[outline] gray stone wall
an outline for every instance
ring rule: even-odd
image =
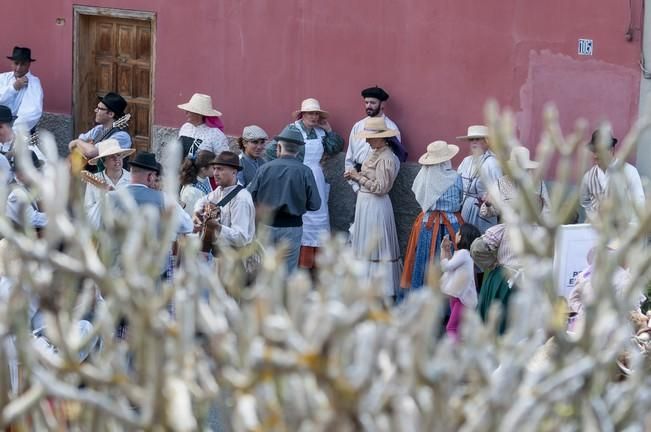
[[[63,157],[67,156],[68,152],[68,144],[73,138],[73,127],[72,116],[67,114],[47,113],[47,112],[42,115],[41,119],[37,125],[37,129],[46,130],[53,134],[58,146],[59,155]]]
[[[324,162],[324,174],[331,187],[328,205],[330,214],[330,221],[333,231],[347,232],[350,225],[354,220],[356,195],[349,184],[343,179],[344,165],[344,154],[342,153]],[[411,191],[411,186],[419,168],[418,164],[406,163],[401,168],[390,195],[394,209],[398,235],[402,252],[406,247],[412,224],[420,210]],[[178,134],[178,128],[155,126],[153,136],[152,150],[160,160],[166,146],[175,141]],[[236,142],[236,137],[229,137],[231,148],[234,152],[239,152]]]
[[[354,219],[356,195],[347,181],[343,180],[344,164],[344,154],[342,153],[326,161],[324,165],[324,173],[331,186],[329,201],[330,220],[332,229],[336,231],[347,231]],[[401,168],[390,194],[395,216],[397,230],[401,251],[405,251],[412,224],[420,211],[420,209],[411,190],[412,183],[419,169],[419,165],[412,163],[404,163]]]
[[[331,225],[334,231],[347,232],[354,218],[356,195],[349,184],[343,179],[344,163],[344,153],[327,160],[324,164],[324,172],[327,180],[331,186],[329,205]],[[406,247],[412,224],[420,210],[411,191],[411,186],[419,168],[418,164],[406,163],[401,168],[390,195],[393,205],[400,245],[403,252]],[[72,117],[64,114],[44,113],[38,127],[50,131],[54,135],[59,147],[59,154],[65,157],[68,153],[67,144],[73,137]],[[155,153],[160,160],[166,146],[175,141],[178,135],[178,128],[154,126],[153,131],[151,151]],[[232,151],[239,152],[235,137],[229,137]]]

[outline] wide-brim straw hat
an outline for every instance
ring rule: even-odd
[[[106,157],[114,155],[119,155],[123,158],[128,156],[134,153],[136,149],[125,149],[120,147],[119,142],[115,139],[111,138],[100,142],[97,144],[98,152],[98,156],[94,157],[87,162],[92,165],[96,165],[99,160]]]
[[[386,124],[385,118],[383,117],[372,117],[368,118],[365,122],[363,131],[355,135],[355,138],[365,139],[376,138],[383,138],[394,137],[398,135],[398,131],[394,129],[390,129]]]
[[[534,169],[538,168],[540,164],[536,161],[532,161],[530,158],[530,152],[528,148],[521,146],[519,146],[512,149],[510,158],[508,163],[515,165],[523,169]]]
[[[187,103],[179,105],[178,106],[180,109],[197,114],[208,117],[217,117],[222,116],[221,112],[213,108],[211,96],[199,93],[195,93]]]
[[[468,127],[466,135],[456,137],[457,139],[462,140],[468,140],[486,138],[490,135],[487,127],[483,125],[473,125]]]
[[[434,165],[445,162],[452,159],[459,151],[459,147],[442,140],[437,140],[427,145],[427,152],[420,157],[418,161],[420,165]]]
[[[329,113],[321,108],[318,100],[314,98],[308,98],[302,101],[300,109],[296,111],[294,111],[293,116],[296,117],[301,113],[310,112],[319,112],[321,117],[325,119],[329,116]]]

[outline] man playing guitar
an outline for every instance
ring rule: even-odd
[[[95,121],[97,125],[87,132],[82,134],[76,139],[69,143],[69,150],[78,149],[86,159],[93,159],[99,154],[96,144],[100,141],[110,138],[117,140],[121,148],[128,149],[132,147],[132,141],[130,136],[126,130],[114,127],[114,123],[125,116],[125,110],[128,103],[119,94],[111,92],[99,98],[99,102],[95,110]]]

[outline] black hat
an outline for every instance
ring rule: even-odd
[[[371,98],[375,98],[381,101],[385,101],[389,99],[389,95],[386,91],[376,85],[375,87],[365,88],[367,89],[362,90],[361,95],[364,98],[370,97]]]
[[[37,60],[31,58],[31,50],[28,48],[15,46],[11,56],[7,56],[8,59],[16,61],[26,61],[33,62]]]
[[[235,168],[240,172],[243,168],[241,167],[239,158],[234,152],[228,151],[222,151],[217,157],[212,164],[218,165],[222,165],[231,167]]]
[[[0,123],[12,123],[17,117],[13,115],[10,108],[4,105],[0,105]]]
[[[280,134],[274,138],[277,141],[282,141],[287,142],[294,143],[298,145],[305,145],[302,134],[295,125],[291,124],[282,130]]]
[[[588,146],[591,150],[595,149],[600,137],[603,138],[603,141],[612,148],[615,146],[618,140],[612,136],[612,133],[610,129],[603,129],[603,135],[601,134],[602,129],[598,129],[593,132],[591,139],[588,144]]]
[[[129,164],[131,166],[133,166],[147,170],[157,172],[155,173],[160,174],[162,170],[161,164],[156,161],[155,154],[148,152],[139,152]]]
[[[118,94],[113,92],[109,92],[103,97],[97,97],[109,110],[113,112],[119,117],[123,115],[127,105],[126,101],[123,97]]]

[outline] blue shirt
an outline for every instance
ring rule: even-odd
[[[79,135],[79,139],[87,142],[92,141],[97,145],[98,141],[101,137],[107,130],[101,125],[97,125],[87,132]],[[126,149],[130,149],[132,146],[132,141],[130,135],[125,130],[119,130],[111,134],[109,138],[112,138],[117,140],[121,148]]]

